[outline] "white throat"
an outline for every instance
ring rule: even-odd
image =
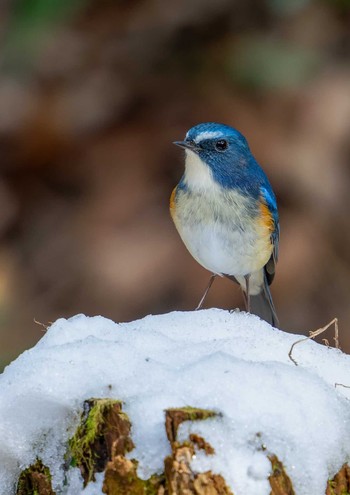
[[[203,162],[197,154],[190,150],[186,150],[185,171],[184,180],[187,186],[193,189],[201,190],[210,188],[211,189],[217,185],[213,178],[212,172],[207,164]]]

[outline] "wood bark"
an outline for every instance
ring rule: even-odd
[[[48,468],[42,464],[42,463],[39,459],[35,464],[24,470],[21,474],[18,481],[17,491],[17,495],[56,495],[52,488],[51,481],[51,477]]]
[[[164,472],[152,475],[147,481],[139,478],[137,472],[138,463],[131,455],[125,456],[135,447],[131,438],[131,424],[129,418],[122,410],[122,402],[109,399],[92,399],[85,402],[81,422],[69,443],[66,456],[70,463],[70,467],[79,467],[85,486],[94,479],[97,472],[104,472],[103,493],[107,495],[235,495],[221,475],[210,471],[197,473],[193,471],[191,465],[193,456],[200,450],[209,456],[215,455],[215,450],[205,439],[192,433],[185,442],[180,443],[177,438],[178,426],[185,421],[204,421],[217,415],[214,411],[189,407],[183,408],[172,408],[165,411],[165,429],[171,448],[171,455],[164,459]],[[52,488],[50,472],[39,459],[37,462],[23,471],[18,479],[17,495],[56,495]],[[276,456],[267,454],[271,464],[271,472],[269,479],[271,490],[270,495],[295,495],[292,483],[282,464]],[[350,468],[345,464],[332,480],[325,480],[325,495],[350,495]]]

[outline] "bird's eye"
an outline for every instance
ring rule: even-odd
[[[227,141],[225,140],[220,140],[216,142],[215,147],[218,151],[223,151],[227,149],[228,145]]]

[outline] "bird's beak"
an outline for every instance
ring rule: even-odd
[[[195,152],[196,151],[198,151],[198,146],[192,141],[174,141],[173,144],[180,147],[184,149],[188,149]]]

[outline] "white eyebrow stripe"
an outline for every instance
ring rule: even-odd
[[[192,140],[197,144],[203,140],[212,139],[223,137],[223,135],[221,131],[204,131],[200,133]],[[188,139],[190,134],[191,129],[186,134],[185,139]]]
[[[202,133],[198,134],[198,135],[194,140],[194,142],[198,144],[200,142],[207,139],[212,139],[220,137],[222,137],[222,132],[218,131],[203,131]]]

